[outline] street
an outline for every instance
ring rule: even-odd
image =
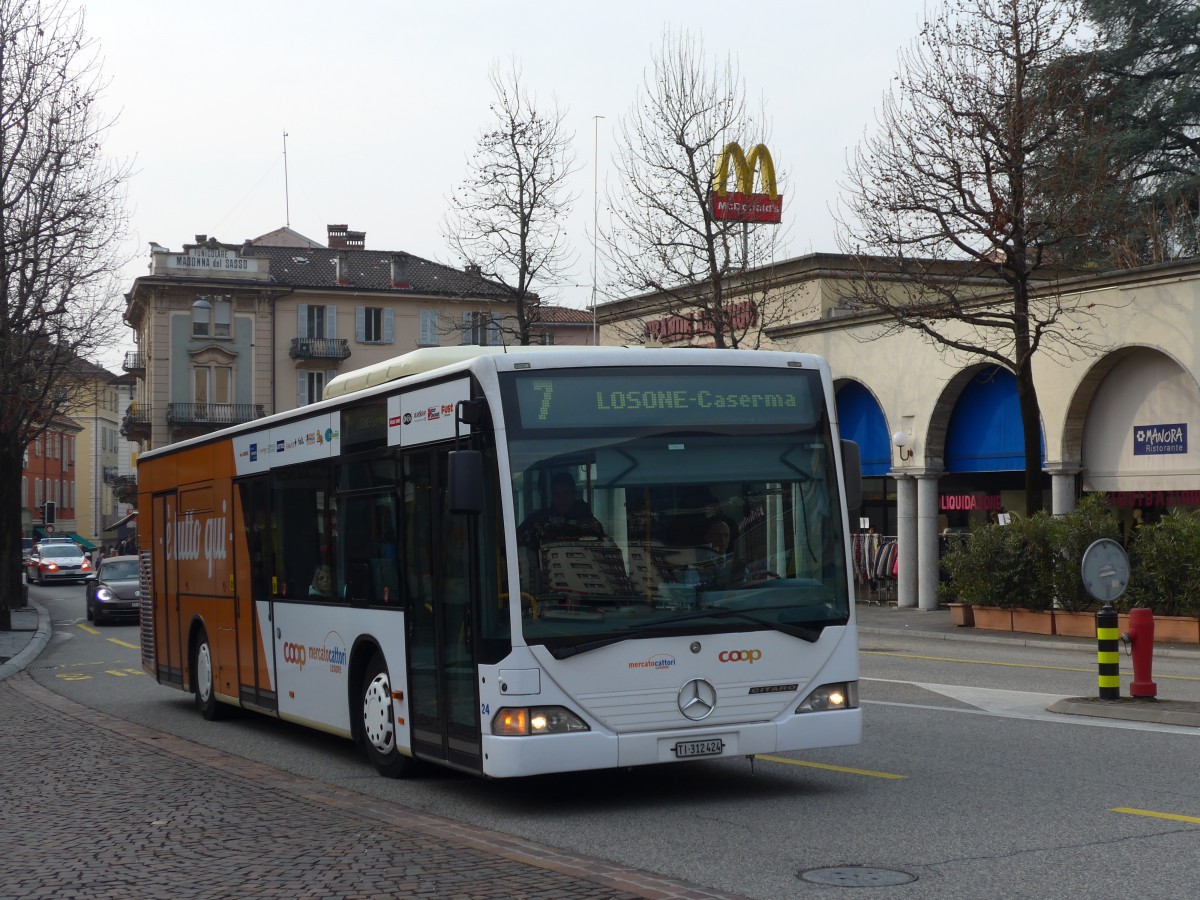
[[[858,866],[909,873],[916,881],[880,890],[911,897],[1194,896],[1200,873],[1200,788],[1192,774],[1200,734],[1195,729],[1053,715],[1045,710],[1056,698],[1095,693],[1095,654],[992,643],[926,640],[910,635],[862,634],[862,698],[866,714],[864,742],[856,747],[783,757],[735,760],[491,782],[436,769],[404,782],[380,779],[352,743],[248,713],[229,722],[207,723],[192,708],[190,696],[155,684],[140,668],[136,626],[93,626],[85,621],[82,586],[33,587],[29,596],[51,610],[55,637],[29,672],[37,683],[78,703],[121,719],[370,798],[540,842],[568,851],[750,897],[812,896],[837,889],[800,878],[811,868]],[[1156,660],[1160,697],[1200,701],[1200,667],[1193,656]],[[106,768],[80,767],[76,778],[121,786],[137,806],[137,775],[114,760]],[[229,781],[216,761],[210,777]]]

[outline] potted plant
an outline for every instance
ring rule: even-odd
[[[1083,554],[1094,541],[1105,538],[1120,540],[1120,526],[1108,503],[1107,495],[1098,493],[1084,496],[1073,512],[1057,518],[1057,552],[1054,556],[1052,576],[1055,602],[1055,628],[1056,635],[1095,638],[1095,601],[1083,586],[1080,569]]]
[[[975,527],[966,539],[955,543],[941,560],[948,577],[944,592],[957,597],[959,601],[971,605],[975,627],[992,630],[1012,630],[1013,585],[1011,581],[1012,561],[1011,549],[1003,527],[989,524]]]
[[[1129,590],[1119,599],[1122,611],[1139,607],[1149,607],[1155,614],[1155,641],[1200,643],[1200,548],[1200,517],[1175,509],[1155,525],[1137,529],[1131,548],[1131,573]]]

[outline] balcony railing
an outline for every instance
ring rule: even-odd
[[[198,403],[186,403],[176,402],[168,404],[166,417],[167,425],[214,425],[221,426],[243,423],[264,416],[264,407],[260,404]]]
[[[134,402],[128,407],[120,428],[121,434],[130,440],[140,440],[144,437],[149,435],[151,424],[151,411],[149,406]]]
[[[117,466],[104,466],[102,472],[102,481],[111,485],[119,476],[119,470]]]
[[[289,356],[294,359],[332,359],[343,360],[348,358],[351,354],[348,339],[308,338],[292,338]]]
[[[125,354],[123,366],[124,371],[131,372],[144,371],[146,367],[145,353],[138,351],[130,351]]]

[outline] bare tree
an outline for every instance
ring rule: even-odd
[[[607,199],[611,225],[603,235],[606,259],[615,289],[626,295],[649,295],[645,315],[686,317],[691,336],[709,339],[715,347],[758,347],[767,326],[793,316],[791,293],[770,288],[770,268],[781,240],[778,225],[717,220],[710,205],[710,190],[722,151],[732,141],[748,148],[768,139],[765,115],[749,111],[742,79],[730,58],[720,63],[707,59],[701,39],[667,31],[645,77],[642,93],[619,127],[619,146],[614,160],[620,181],[616,196],[610,189]],[[642,340],[645,323],[639,318],[624,324],[625,338]]]
[[[442,230],[453,252],[482,275],[508,288],[512,295],[513,313],[495,319],[502,333],[527,346],[544,296],[572,265],[564,226],[575,199],[566,186],[576,169],[571,146],[575,136],[564,129],[565,113],[554,103],[546,110],[522,85],[522,74],[515,61],[506,72],[495,63],[488,74],[495,98],[489,108],[493,119],[478,139],[467,176],[450,197],[451,208]]]
[[[840,219],[838,242],[845,252],[892,258],[903,285],[864,277],[851,302],[861,309],[888,314],[892,329],[914,329],[945,350],[996,363],[1015,375],[1024,434],[1026,506],[1029,512],[1042,508],[1039,405],[1031,368],[1036,354],[1046,352],[1067,356],[1098,351],[1083,320],[1099,312],[1086,300],[1048,288],[1065,266],[1086,261],[1109,238],[1116,183],[1106,175],[1104,141],[1088,93],[1087,53],[1077,36],[1079,13],[1076,0],[956,0],[928,19],[912,48],[901,54],[899,74],[878,115],[878,129],[851,156]],[[1002,298],[978,302],[989,280]],[[938,263],[946,259],[963,262],[957,270]]]
[[[110,341],[119,308],[120,246],[124,236],[126,167],[107,161],[101,143],[111,123],[99,113],[100,71],[81,13],[73,12],[64,0],[0,0],[0,284],[4,302],[0,306],[0,580],[0,628],[11,628],[11,604],[20,597],[20,549],[23,456],[28,445],[68,406],[83,383],[75,376],[77,363]]]

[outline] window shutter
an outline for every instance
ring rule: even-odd
[[[420,310],[420,327],[419,342],[423,345],[430,346],[434,346],[438,345],[438,333],[437,310]]]
[[[393,311],[390,307],[383,310],[383,339],[384,343],[391,344],[394,340],[393,336],[394,330]]]
[[[299,304],[297,307],[297,330],[296,334],[298,338],[308,338],[307,330],[308,304]]]
[[[307,404],[307,372],[302,369],[297,371],[297,401],[296,406],[301,407]]]
[[[325,337],[328,339],[336,339],[336,307],[332,305],[325,306]]]
[[[366,341],[365,332],[365,307],[359,306],[355,308],[355,338],[358,343],[362,343]]]
[[[461,345],[469,345],[473,343],[473,312],[463,312],[463,321],[461,341]]]
[[[499,318],[498,314],[491,314],[489,317],[487,342],[491,346],[498,346],[502,343]]]

